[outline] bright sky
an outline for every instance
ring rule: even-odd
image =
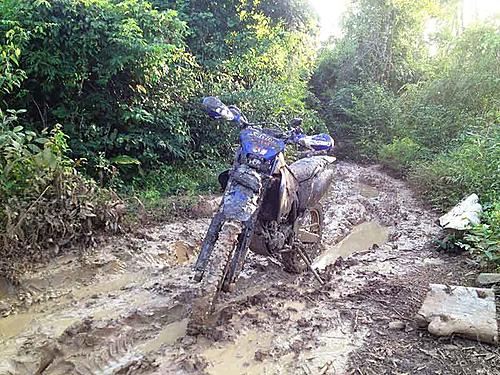
[[[500,0],[463,0],[463,18],[465,26],[469,24],[478,20],[482,20],[500,14]]]
[[[351,0],[309,0],[318,13],[320,18],[321,34],[321,39],[323,40],[327,39],[330,35],[341,36],[341,21],[342,15],[346,10]],[[463,0],[463,16],[464,24],[466,25],[477,20],[480,20],[491,17],[496,14],[500,14],[500,0]]]
[[[312,5],[318,13],[320,18],[321,35],[321,39],[324,40],[332,35],[340,36],[341,32],[341,18],[351,0],[309,0]]]

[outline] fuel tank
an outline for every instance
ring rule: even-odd
[[[335,157],[327,156],[311,156],[297,161],[289,166],[290,171],[298,182],[299,213],[303,212],[306,208],[314,206],[322,197],[328,189],[333,179]]]

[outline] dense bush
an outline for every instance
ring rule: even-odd
[[[206,94],[215,94],[241,105],[251,118],[277,120],[302,115],[310,126],[319,119],[305,105],[308,78],[314,57],[315,21],[303,0],[291,0],[279,5],[269,1],[251,3],[237,0],[223,4],[180,0],[176,1],[112,0],[58,0],[49,2],[41,0],[7,0],[0,5],[0,30],[3,36],[0,43],[19,64],[20,72],[24,72],[28,79],[9,80],[16,90],[1,97],[8,108],[27,108],[26,121],[39,131],[55,123],[62,123],[74,158],[86,158],[86,172],[105,181],[115,176],[109,173],[113,166],[122,170],[121,178],[129,178],[130,163],[141,163],[141,168],[147,170],[163,163],[183,163],[193,158],[228,158],[232,140],[222,136],[229,127],[210,128],[196,103]],[[3,71],[15,75],[13,64],[2,64]]]
[[[436,57],[435,73],[417,83],[403,86],[395,94],[389,86],[367,81],[342,85],[334,92],[327,91],[319,94],[323,101],[328,100],[324,113],[337,125],[333,128],[340,142],[349,145],[342,150],[350,157],[380,162],[394,171],[409,176],[416,187],[430,202],[445,209],[455,204],[466,195],[476,191],[486,203],[496,198],[500,188],[497,176],[500,165],[500,134],[498,130],[500,94],[500,69],[497,63],[497,53],[500,42],[500,34],[496,28],[485,25],[467,29],[462,36],[443,48],[449,49],[449,54]],[[325,74],[320,63],[317,75]]]
[[[18,41],[20,67],[27,75],[19,91],[3,99],[13,108],[28,108],[28,121],[40,130],[54,123],[60,122],[70,138],[69,142],[74,156],[88,158],[90,171],[99,166],[95,155],[101,151],[109,161],[119,155],[129,155],[147,164],[161,158],[170,158],[182,156],[189,141],[189,130],[182,116],[183,105],[192,98],[199,85],[195,78],[196,65],[192,56],[187,52],[184,41],[186,26],[173,11],[157,12],[147,2],[134,0],[119,2],[104,0],[87,1],[71,0],[44,1],[23,0],[5,2],[1,5],[3,14],[2,31],[22,30],[24,37]]]
[[[57,125],[52,131],[39,134],[25,129],[18,122],[21,111],[0,112],[0,274],[15,280],[17,275],[33,261],[43,261],[61,252],[67,245],[88,244],[93,239],[93,232],[97,229],[118,229],[118,222],[122,213],[119,199],[109,191],[100,188],[76,172],[74,162],[66,156],[68,150],[67,137]]]
[[[345,17],[343,28],[344,34],[342,38],[332,40],[323,47],[317,63],[318,67],[310,83],[314,91],[320,98],[328,100],[335,92],[352,84],[374,83],[383,85],[390,89],[397,90],[406,84],[418,81],[428,67],[420,62],[425,56],[423,29],[427,15],[432,13],[435,6],[434,2],[426,0],[402,0],[398,1],[378,0],[358,0],[353,2],[349,12]]]
[[[410,138],[406,137],[404,138],[394,138],[391,143],[381,146],[378,152],[378,160],[385,166],[393,171],[402,175],[406,175],[410,169],[415,163],[415,161],[423,159],[428,154],[427,150]]]
[[[154,171],[149,171],[140,176],[134,177],[132,185],[132,189],[131,193],[136,193],[140,196],[145,194],[145,198],[159,199],[166,195],[178,195],[183,194],[192,195],[199,192],[217,192],[221,189],[218,180],[218,174],[229,166],[209,160],[197,160],[196,163],[186,164],[178,166],[163,165],[158,169]]]
[[[486,205],[486,210],[483,214],[482,223],[472,228],[459,243],[460,246],[471,253],[474,257],[484,264],[488,265],[500,272],[500,203],[497,201]]]
[[[346,19],[343,38],[331,41],[322,49],[310,86],[322,103],[322,114],[337,137],[341,148],[341,156],[378,162],[400,175],[407,176],[414,187],[427,201],[444,210],[449,209],[467,195],[477,193],[486,207],[498,201],[500,188],[498,177],[500,169],[500,66],[497,61],[500,44],[500,30],[496,24],[487,22],[451,32],[450,14],[457,11],[456,4],[433,1],[417,1],[357,0]],[[469,236],[471,249],[476,245],[478,253],[492,255],[483,247],[494,237],[498,239],[498,230],[487,222],[490,216],[485,217],[486,224],[474,229]],[[424,20],[438,16],[441,28],[426,36],[423,32]],[[431,57],[424,47],[426,38],[434,40],[435,55]]]
[[[383,146],[391,141],[395,133],[395,128],[399,119],[401,110],[398,105],[397,97],[388,90],[379,84],[367,84],[354,87],[350,86],[349,88],[351,99],[348,105],[341,108],[347,117],[344,123],[336,134],[342,141],[345,140],[353,142],[355,147],[351,150],[351,154],[364,160],[375,160],[379,149]]]
[[[410,173],[410,180],[419,191],[432,203],[441,207],[451,207],[466,196],[472,193],[477,193],[481,198],[483,202],[490,202],[498,198],[498,194],[500,190],[500,183],[498,176],[500,169],[500,131],[497,125],[487,134],[468,134],[464,136],[464,140],[455,142],[456,146],[448,151],[438,155],[433,159],[415,164]]]
[[[231,130],[227,124],[210,124],[196,104],[205,94],[216,94],[231,102],[237,102],[253,119],[281,121],[301,114],[310,127],[320,119],[304,105],[307,98],[307,80],[312,67],[315,21],[304,0],[292,0],[279,5],[269,1],[255,2],[229,1],[222,8],[220,4],[192,1],[155,1],[151,4],[143,0],[116,1],[112,0],[59,0],[50,2],[39,0],[8,0],[0,4],[0,44],[7,57],[0,66],[4,77],[12,77],[0,82],[3,87],[7,81],[11,92],[2,91],[0,98],[6,108],[27,108],[25,119],[30,128],[41,130],[55,123],[61,123],[69,141],[72,157],[87,159],[83,165],[88,173],[104,183],[117,180],[116,169],[120,170],[119,178],[129,180],[138,169],[131,166],[140,164],[142,170],[155,169],[160,163],[183,165],[199,158],[216,160],[231,158],[231,145],[237,138],[223,136]]]
[[[497,176],[500,165],[500,133],[498,129],[500,94],[500,71],[496,57],[500,40],[499,29],[487,26],[481,26],[466,30],[462,36],[453,43],[448,59],[442,60],[441,75],[410,89],[402,98],[402,105],[405,115],[400,127],[417,142],[431,151],[435,157],[424,162],[417,159],[410,173],[418,188],[434,203],[446,208],[454,204],[464,196],[474,192],[479,193],[484,203],[497,198],[500,188]],[[471,54],[471,49],[476,51]]]

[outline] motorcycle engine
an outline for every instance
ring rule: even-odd
[[[272,222],[267,222],[263,229],[264,229],[263,233],[265,237],[266,244],[270,253],[276,253],[283,249],[289,236],[291,232],[291,227],[283,225],[279,225],[276,221],[270,221]]]
[[[293,227],[288,224],[279,224],[275,221],[259,221],[258,223],[250,244],[250,249],[255,253],[268,256],[279,253],[284,249],[288,239],[293,235]]]

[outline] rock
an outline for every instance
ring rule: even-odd
[[[389,323],[388,327],[392,330],[404,330],[406,326],[407,325],[403,322],[398,320],[399,321],[393,321]]]
[[[211,217],[218,209],[221,202],[222,197],[210,198],[212,199],[206,197],[200,196],[198,202],[191,210],[192,214],[196,217]]]
[[[174,254],[176,259],[179,264],[187,263],[193,258],[195,254],[194,247],[184,241],[180,240],[169,244],[170,251]]]
[[[255,350],[254,359],[257,361],[261,362],[265,360],[269,355],[269,353],[260,349],[259,348],[256,352]]]
[[[8,303],[4,301],[0,301],[0,315],[10,312],[12,308],[12,306]]]
[[[448,229],[463,230],[470,229],[471,226],[476,225],[480,223],[480,216],[482,212],[482,206],[478,203],[479,199],[476,194],[472,194],[464,199],[446,214],[439,218],[439,223],[443,228]]]
[[[483,286],[496,284],[500,284],[500,273],[482,273],[478,276],[477,281],[476,281],[478,285]]]
[[[424,301],[422,306],[416,316],[417,323],[423,327],[427,326],[429,333],[439,336],[448,336],[454,334],[471,339],[482,341],[493,344],[498,344],[498,324],[496,320],[496,310],[494,289],[483,289],[458,286],[450,286],[439,284],[431,284],[430,289]]]

